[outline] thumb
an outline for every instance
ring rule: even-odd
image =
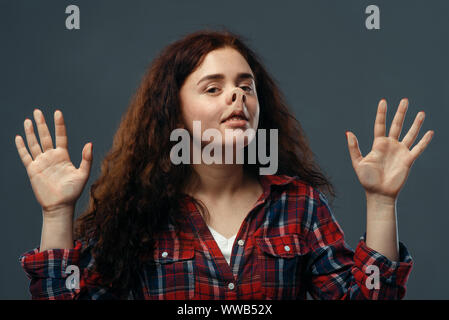
[[[79,169],[88,176],[89,176],[92,163],[93,155],[93,146],[91,142],[84,146],[82,153],[82,160]]]
[[[356,137],[352,132],[348,131],[346,131],[346,135],[347,139],[348,147],[352,163],[355,168],[355,165],[359,163],[363,158],[360,151],[357,138]]]

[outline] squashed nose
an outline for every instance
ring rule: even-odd
[[[236,99],[238,100],[242,99],[244,104],[246,101],[246,97],[245,95],[240,88],[237,88],[233,90],[232,97],[232,101],[233,103]]]

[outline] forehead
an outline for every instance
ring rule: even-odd
[[[225,75],[225,77],[233,77],[240,73],[249,73],[254,76],[252,71],[249,65],[244,57],[236,50],[232,48],[227,47],[214,50],[208,53],[205,57],[203,61],[194,72],[192,72],[186,80],[194,83],[195,84],[203,77],[210,74],[214,73],[220,73]]]

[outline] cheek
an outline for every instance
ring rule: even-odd
[[[193,127],[193,121],[201,121],[202,132],[205,128],[212,127],[216,127],[215,122],[220,117],[218,112],[218,108],[212,104],[203,102],[205,103],[198,103],[195,105],[189,105],[184,108],[184,119],[186,126],[191,131]]]
[[[251,115],[252,113],[253,120],[251,124],[251,127],[256,130],[258,126],[260,114],[260,109],[258,104],[250,110]]]

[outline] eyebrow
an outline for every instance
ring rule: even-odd
[[[226,77],[222,74],[211,74],[204,77],[198,81],[197,85],[204,81],[213,79],[214,80],[221,80],[225,78]],[[237,80],[247,79],[251,79],[255,81],[255,80],[252,74],[248,73],[239,73],[237,76]]]

